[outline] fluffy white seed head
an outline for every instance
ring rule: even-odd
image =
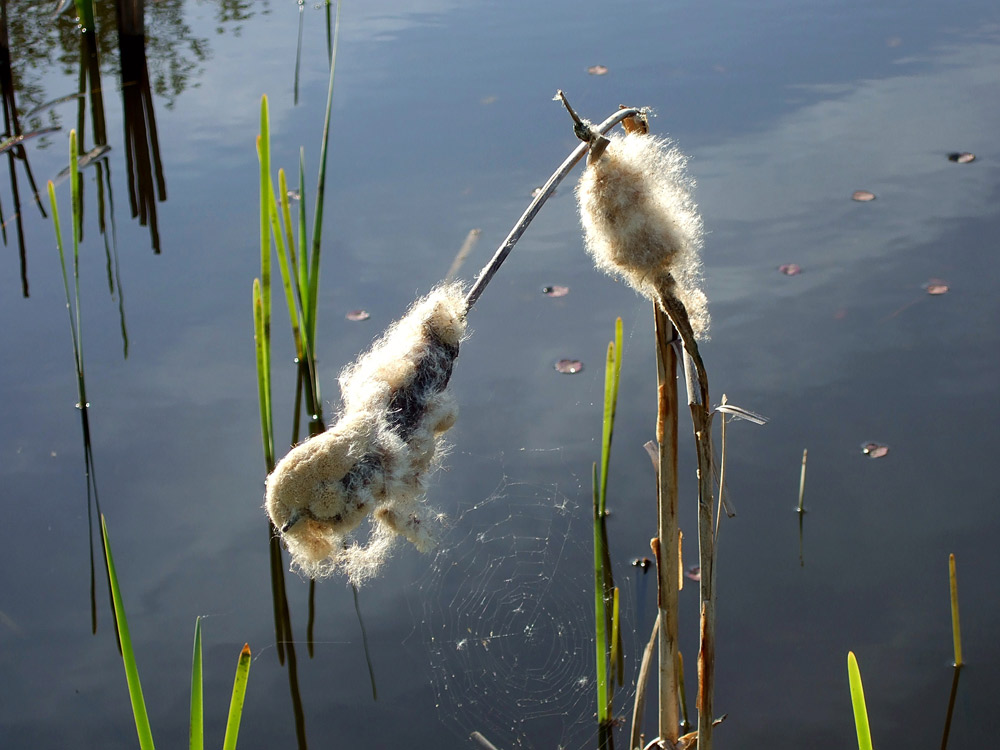
[[[438,287],[411,307],[370,349],[340,375],[343,411],[332,428],[294,447],[277,465],[267,480],[265,506],[274,526],[280,530],[296,567],[309,576],[321,577],[342,569],[355,584],[377,575],[397,535],[405,538],[423,552],[434,546],[432,526],[437,517],[425,505],[425,482],[443,453],[442,434],[454,424],[458,408],[448,388],[453,364],[465,334],[465,302],[462,286],[455,284]],[[366,517],[371,517],[371,532],[363,544],[355,538],[355,531]]]
[[[692,196],[694,181],[686,172],[687,158],[668,140],[637,132],[610,137],[610,143],[601,156],[588,165],[577,187],[577,194],[587,250],[599,268],[610,274],[621,276],[637,291],[656,302],[662,290],[669,287],[686,308],[695,334],[700,338],[708,337],[709,317],[706,298],[703,292],[700,251],[703,243],[703,224]]]

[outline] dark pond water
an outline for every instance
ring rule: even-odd
[[[715,733],[718,747],[848,748],[855,740],[844,661],[852,648],[862,664],[875,742],[886,748],[939,745],[952,677],[947,557],[957,554],[966,662],[952,724],[951,747],[989,747],[996,733],[1000,650],[1000,511],[992,464],[998,445],[1000,342],[997,245],[1000,234],[1000,12],[994,2],[646,3],[380,2],[345,3],[334,107],[319,324],[324,397],[335,412],[336,374],[414,299],[442,278],[470,228],[483,233],[461,274],[472,277],[574,141],[565,113],[549,99],[562,87],[582,114],[599,120],[622,103],[655,107],[654,130],[672,135],[689,154],[709,235],[704,259],[715,327],[704,351],[715,394],[771,417],[767,427],[732,424],[726,476],[739,516],[723,524],[719,565],[717,710],[729,718]],[[81,255],[81,299],[94,475],[115,550],[154,733],[162,748],[186,743],[192,624],[204,619],[207,737],[220,742],[238,648],[247,640],[255,653],[239,745],[254,747],[464,746],[475,729],[502,747],[593,747],[589,500],[591,462],[598,457],[603,355],[617,315],[625,321],[623,382],[610,484],[610,537],[629,616],[627,653],[634,658],[652,623],[652,596],[628,562],[646,551],[655,523],[652,470],[642,444],[653,437],[654,379],[651,310],[627,288],[597,273],[584,255],[569,182],[548,204],[477,306],[453,382],[462,410],[445,470],[434,481],[429,501],[450,519],[438,556],[399,547],[381,577],[360,591],[379,700],[373,702],[352,592],[342,579],[317,584],[312,654],[307,647],[308,582],[286,575],[295,657],[280,664],[274,626],[250,307],[252,279],[259,273],[255,141],[260,94],[270,94],[274,162],[294,173],[301,145],[313,186],[327,82],[325,10],[307,4],[163,1],[147,7],[146,59],[151,91],[144,104],[130,53],[123,87],[112,10],[97,20],[107,155],[84,171],[86,223]],[[0,189],[7,235],[1,270],[0,472],[6,532],[0,567],[0,746],[134,748],[134,726],[105,594],[98,588],[96,634],[91,633],[88,493],[71,344],[52,229],[31,201],[23,163],[0,158],[19,188],[27,298],[9,176]],[[53,19],[54,4],[6,3],[18,112],[81,90],[80,40],[68,9]],[[68,128],[82,126],[84,149],[96,146],[94,100],[87,95],[26,118],[24,128],[62,127],[23,146],[39,187],[65,167]],[[277,435],[291,435],[294,389],[291,341],[278,303],[274,322]],[[682,591],[682,650],[694,663],[696,586]],[[133,217],[129,186],[144,156],[161,159],[136,201],[147,223]],[[802,449],[810,451],[803,537],[795,510]],[[292,96],[300,13],[304,22],[298,106]],[[869,440],[889,445],[889,455],[872,461],[860,449]],[[694,540],[694,500],[688,497],[681,525]],[[552,364],[579,358],[585,370],[562,376]],[[539,292],[553,283],[571,290],[556,300]],[[957,150],[978,155],[970,165],[947,160]],[[927,294],[930,279],[947,282],[947,294]],[[875,192],[875,202],[851,201],[857,189]],[[355,308],[371,313],[364,323],[344,318]],[[68,213],[66,181],[56,191]]]

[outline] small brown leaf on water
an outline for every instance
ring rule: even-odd
[[[947,293],[949,289],[948,285],[944,280],[936,279],[931,279],[926,283],[923,286],[929,295],[941,295]]]
[[[948,159],[953,162],[961,164],[969,163],[975,160],[976,158],[975,154],[968,152],[953,152],[948,155]]]
[[[354,310],[348,312],[345,316],[347,320],[352,321],[362,321],[366,320],[370,318],[370,314],[366,311],[362,309]]]
[[[887,455],[889,451],[889,446],[887,445],[876,442],[867,442],[862,445],[862,452],[870,458],[874,459],[883,457]]]
[[[569,292],[569,286],[552,285],[550,286],[546,286],[542,288],[542,293],[549,297],[561,297],[566,296]]]
[[[852,199],[856,201],[863,202],[873,201],[876,197],[874,193],[866,190],[856,190],[852,195]]]
[[[575,374],[581,372],[583,369],[583,364],[580,360],[562,359],[557,361],[554,366],[557,371],[564,374]]]
[[[784,264],[778,267],[779,272],[783,274],[788,276],[792,276],[799,275],[802,271],[801,267],[798,264],[792,263],[788,264]]]
[[[603,65],[595,65],[589,67],[587,71],[589,74],[597,76],[602,76],[607,74],[609,69]]]

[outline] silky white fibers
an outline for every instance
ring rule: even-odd
[[[403,536],[423,552],[434,546],[432,524],[438,517],[425,504],[425,482],[443,449],[442,434],[454,424],[458,408],[448,388],[453,365],[466,331],[464,290],[460,284],[442,285],[414,303],[405,316],[391,326],[377,342],[339,377],[344,407],[334,426],[294,447],[276,466],[267,481],[265,506],[275,527],[281,532],[295,566],[308,576],[322,577],[341,569],[356,584],[377,574],[397,536]],[[365,544],[354,538],[357,527],[370,514],[372,529]]]
[[[691,194],[695,182],[686,171],[687,159],[669,140],[636,132],[612,136],[606,150],[586,168],[577,187],[577,194],[587,250],[599,268],[610,274],[622,276],[636,291],[657,302],[664,290],[670,290],[686,307],[695,336],[706,339],[710,320],[705,296],[702,290],[701,251],[703,240],[703,223]]]

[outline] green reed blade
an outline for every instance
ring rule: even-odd
[[[604,592],[604,541],[602,531],[602,522],[604,517],[600,510],[599,500],[597,463],[595,462],[592,469],[593,491],[594,525],[595,622],[596,676],[598,715],[599,724],[605,723],[608,719],[607,642],[607,623],[606,603]]]
[[[261,432],[266,465],[269,474],[275,465],[274,452],[273,430],[271,420],[270,385],[265,352],[266,346],[263,319],[263,308],[261,296],[261,285],[259,279],[254,279],[252,296],[255,348],[261,423]]]
[[[153,750],[154,746],[139,676],[131,641],[130,634],[106,526],[106,521],[103,513],[101,517],[102,535],[112,593],[117,628],[121,644],[123,661],[136,727],[140,749],[145,750]]]
[[[330,75],[321,149],[312,241],[312,253],[309,276],[309,297],[311,309],[310,313],[307,339],[310,343],[315,342],[316,328],[316,309],[318,293],[321,240],[328,146],[337,54],[339,43],[339,36],[341,4],[338,0],[330,63]]]
[[[624,683],[624,663],[622,647],[620,623],[620,604],[619,587],[614,587],[613,592],[612,621],[611,655],[610,660],[614,673],[614,677],[620,688]]]
[[[606,494],[608,478],[608,469],[620,378],[622,341],[622,321],[620,317],[615,320],[615,341],[609,345],[606,362],[604,404],[602,431],[601,475],[600,496],[600,510],[603,514],[606,510]]]
[[[57,247],[60,260],[66,303],[66,307],[69,317],[72,338],[77,372],[80,370],[79,351],[76,328],[72,312],[72,303],[65,260],[65,252],[62,238],[59,211],[53,182],[49,179],[47,186]]]
[[[312,307],[309,297],[309,282],[308,277],[309,267],[307,253],[308,239],[306,227],[306,199],[304,175],[305,171],[304,148],[300,147],[298,185],[299,197],[297,217],[298,221],[298,246],[297,255],[298,277],[298,286],[301,300],[304,320],[307,324],[305,329],[309,328],[308,321],[311,317]]]
[[[202,648],[201,629],[200,624],[201,616],[196,618],[193,650],[191,682],[191,696],[189,742],[190,750],[204,750],[203,691]]]
[[[95,32],[95,24],[94,5],[93,0],[75,0],[75,4],[79,22],[84,30]]]
[[[954,660],[954,666],[961,667],[963,664],[960,625],[957,584],[956,562],[954,554],[949,554],[949,575],[951,602],[951,608],[953,632]]]
[[[288,255],[288,260],[292,273],[292,286],[296,286],[298,261],[291,217],[289,193],[286,174],[284,168],[278,168],[280,212],[285,233],[284,237]]]
[[[224,742],[222,750],[235,750],[240,726],[251,660],[251,652],[248,644],[245,644],[240,654],[235,676]]]
[[[862,682],[859,667],[854,653],[850,651],[848,655],[848,669],[851,697],[855,720],[858,740],[859,750],[872,750],[872,743],[868,718]]]
[[[280,225],[281,210],[278,204],[278,200],[273,197],[273,183],[269,182],[269,191],[272,195],[271,228],[279,264],[279,272],[285,296],[297,357],[302,358],[303,354],[303,348],[300,331],[298,310],[293,287],[293,272],[290,266],[288,246]],[[279,170],[279,186],[284,182],[283,171]]]

